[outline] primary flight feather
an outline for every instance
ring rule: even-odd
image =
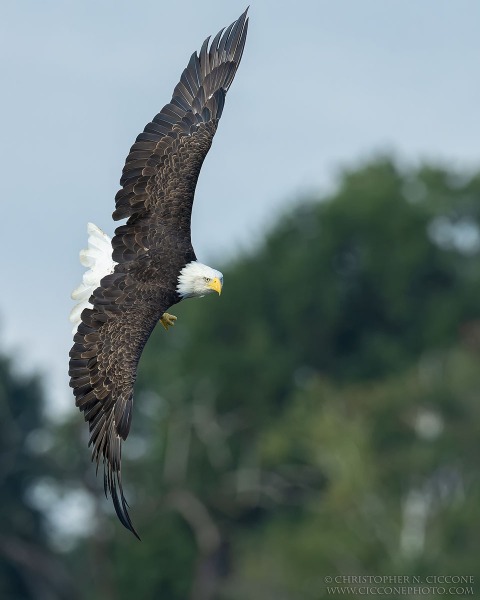
[[[174,323],[175,318],[165,311],[186,297],[200,297],[208,293],[221,292],[223,281],[221,273],[197,261],[191,242],[190,228],[192,207],[196,184],[202,164],[209,150],[223,109],[225,96],[232,82],[241,59],[247,34],[248,20],[246,10],[238,20],[217,34],[211,43],[207,37],[198,54],[194,53],[174,90],[172,99],[154,118],[137,138],[127,157],[120,183],[122,187],[115,197],[114,221],[127,218],[126,224],[118,227],[112,240],[95,225],[88,224],[88,248],[80,254],[82,264],[89,268],[72,297],[78,301],[70,316],[74,326],[74,344],[70,352],[69,374],[76,404],[89,424],[92,458],[98,466],[103,461],[105,492],[111,495],[116,512],[123,525],[137,535],[129,516],[121,480],[121,444],[128,436],[132,416],[134,383],[141,353],[153,329],[159,321],[167,328]]]

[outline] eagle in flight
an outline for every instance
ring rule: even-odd
[[[88,225],[88,248],[80,253],[81,263],[88,268],[79,287],[71,295],[78,302],[69,317],[74,324],[74,343],[70,352],[69,373],[76,404],[89,424],[92,459],[98,466],[103,461],[105,493],[111,495],[120,522],[138,537],[129,516],[121,480],[121,445],[128,436],[132,418],[133,392],[139,358],[150,335],[159,320],[166,329],[175,323],[176,317],[165,312],[173,305],[188,297],[200,297],[213,292],[221,293],[224,278],[220,272],[197,261],[191,241],[191,213],[198,176],[215,134],[224,104],[225,96],[234,78],[243,53],[248,27],[247,10],[237,21],[204,42],[199,53],[194,53],[174,90],[172,98],[137,137],[127,156],[115,202],[114,221],[127,218],[127,222],[116,229],[112,240],[92,223]]]

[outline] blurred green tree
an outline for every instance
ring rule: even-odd
[[[63,557],[73,566],[79,591],[90,600],[121,600],[133,597],[172,600],[309,599],[325,597],[324,574],[477,574],[479,505],[479,479],[474,460],[478,451],[478,352],[480,348],[480,176],[437,166],[401,167],[385,156],[341,173],[335,190],[329,196],[302,202],[277,222],[260,246],[223,268],[226,288],[222,297],[182,303],[175,309],[179,319],[173,331],[155,330],[140,362],[132,432],[124,448],[126,494],[143,541],[139,544],[113,519],[110,527],[101,510],[113,513],[107,500],[96,506],[97,522],[90,533]],[[101,490],[83,445],[86,429],[78,418],[59,430],[51,453],[65,485]]]
[[[288,439],[289,415],[297,393],[312,380],[330,380],[332,386],[354,386],[367,381],[394,381],[426,354],[456,345],[461,328],[478,319],[480,290],[480,239],[477,208],[480,197],[480,179],[430,167],[402,171],[390,159],[382,158],[342,174],[337,189],[329,198],[306,202],[280,220],[260,248],[224,269],[226,286],[223,298],[181,303],[177,310],[179,320],[174,332],[156,331],[146,349],[140,367],[134,431],[137,440],[149,440],[125,476],[135,490],[139,528],[158,544],[163,537],[164,519],[177,524],[174,538],[189,541],[188,557],[172,549],[168,560],[173,573],[187,566],[183,580],[192,590],[191,599],[216,598],[222,581],[235,572],[236,543],[243,543],[245,531],[264,531],[270,522],[285,542],[263,548],[267,557],[276,552],[286,556],[291,527],[306,519],[304,532],[314,553],[309,558],[321,573],[317,545],[322,543],[321,529],[306,508],[314,501],[327,511],[338,503],[324,462],[314,459],[325,445],[318,434],[305,453],[302,431],[311,428],[309,411],[303,411],[288,452],[270,455],[267,462],[261,452],[267,430]],[[340,414],[318,428],[335,444],[352,444],[344,460],[353,484],[345,486],[344,510],[355,506],[355,481],[373,494],[385,450],[372,446],[367,415],[360,424],[351,423],[347,442],[334,435],[341,422]],[[388,560],[368,528],[368,519],[358,533],[349,558],[375,570]],[[391,473],[392,498],[384,519],[397,519],[405,482]],[[387,397],[382,431],[398,427],[397,416]],[[158,595],[181,598],[162,583],[166,572],[157,568],[157,583],[151,582]],[[412,470],[421,458],[402,444],[398,460],[414,461],[406,470]],[[145,554],[129,543],[125,553],[146,562]],[[250,549],[252,562],[257,563],[257,540]],[[313,397],[321,408],[324,401],[322,394]],[[365,454],[356,456],[358,443]],[[185,525],[192,532],[185,539]],[[344,548],[354,542],[347,537]],[[327,543],[322,553],[331,552]]]
[[[263,434],[260,446],[261,464],[269,464],[301,453],[306,461],[323,472],[327,480],[324,490],[298,509],[284,512],[265,522],[255,531],[241,534],[237,559],[241,565],[227,587],[229,600],[247,597],[327,599],[325,576],[361,575],[410,576],[467,575],[476,579],[479,573],[477,557],[480,550],[478,508],[480,501],[480,481],[477,458],[480,429],[480,392],[479,351],[459,347],[427,354],[403,375],[390,377],[382,381],[335,387],[316,376],[294,394],[282,419]]]
[[[2,356],[0,360],[0,494],[2,509],[0,513],[0,597],[11,600],[35,600],[72,599],[77,597],[72,580],[61,560],[49,549],[44,516],[37,507],[34,496],[37,484],[52,478],[55,471],[48,453],[52,445],[51,433],[43,416],[43,396],[38,377],[24,376],[15,373],[10,361]]]

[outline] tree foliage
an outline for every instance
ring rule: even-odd
[[[156,330],[147,345],[140,366],[132,434],[124,447],[126,493],[143,542],[139,543],[106,516],[112,512],[107,502],[95,506],[96,524],[92,531],[62,555],[82,594],[92,600],[160,597],[167,600],[233,600],[245,598],[310,599],[325,597],[325,574],[477,574],[475,558],[479,551],[479,481],[476,465],[479,435],[480,259],[480,176],[436,166],[400,167],[387,157],[342,172],[336,188],[328,197],[308,199],[278,221],[260,246],[223,267],[226,288],[221,298],[187,301],[177,307],[178,322],[173,331]],[[101,487],[87,461],[77,418],[55,433],[56,476],[66,486],[83,485],[97,498]],[[46,466],[30,463],[36,477]]]
[[[0,597],[10,599],[41,600],[75,598],[73,583],[65,567],[48,547],[44,520],[34,501],[35,485],[52,477],[54,468],[48,456],[50,437],[42,412],[43,397],[38,378],[21,376],[15,372],[10,361],[0,356],[0,450],[1,458],[0,481],[0,495],[2,506],[0,513],[1,524],[0,533]]]

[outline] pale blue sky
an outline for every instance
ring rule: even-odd
[[[228,96],[222,122],[199,180],[193,223],[193,238],[199,258],[221,268],[223,258],[259,239],[283,207],[308,190],[329,188],[339,167],[383,149],[392,149],[405,159],[437,158],[456,165],[478,166],[480,157],[480,37],[480,4],[471,0],[298,0],[294,2],[251,0],[249,36],[243,62]],[[0,149],[3,217],[0,226],[3,251],[0,303],[0,346],[17,352],[21,368],[49,370],[50,398],[71,404],[66,372],[72,333],[67,318],[71,305],[69,295],[82,276],[77,252],[86,244],[86,223],[91,220],[111,234],[114,227],[110,217],[123,161],[135,137],[167,101],[190,55],[206,37],[234,20],[245,8],[246,0],[186,0],[176,3],[157,0],[3,0],[0,27]]]

